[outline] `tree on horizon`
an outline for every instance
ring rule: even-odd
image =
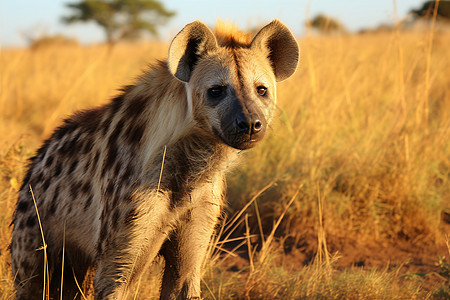
[[[326,16],[322,14],[319,14],[307,22],[307,26],[311,26],[312,28],[316,29],[321,32],[325,33],[336,32],[340,31],[341,32],[346,32],[346,29],[344,25],[340,22],[328,16]]]
[[[438,2],[436,1],[425,1],[422,5],[422,7],[418,9],[414,9],[410,11],[415,17],[416,19],[420,19],[425,18],[425,19],[433,17],[433,15],[436,5],[437,4],[437,12],[436,12],[438,19],[443,20],[450,21],[450,1],[444,1],[442,0],[437,3]]]
[[[88,22],[93,21],[103,29],[105,33],[107,43],[112,44],[124,39],[131,40],[135,40],[141,37],[144,31],[156,36],[158,33],[157,27],[166,23],[166,21],[175,15],[175,12],[167,10],[161,2],[157,0],[82,0],[82,1],[67,3],[66,5],[73,13],[62,18],[62,22],[69,24],[77,22]]]

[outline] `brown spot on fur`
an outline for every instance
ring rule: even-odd
[[[78,142],[80,137],[82,133],[80,132],[79,132],[68,142],[66,142],[63,148],[64,148],[64,154],[67,156],[71,157],[75,155],[78,150]]]
[[[84,168],[82,172],[82,173],[87,176],[89,173],[91,167],[92,167],[96,168],[95,167],[94,163],[91,158],[93,157],[90,155],[85,158],[85,161]]]
[[[111,134],[109,138],[108,144],[109,143],[116,143],[124,126],[124,120],[122,119],[116,124],[115,128]]]
[[[47,168],[49,168],[53,163],[53,157],[51,156],[49,156],[46,161],[45,166]]]
[[[91,185],[89,181],[86,181],[83,185],[81,189],[84,194],[89,195],[91,192]]]
[[[29,264],[27,260],[23,260],[25,261],[22,261],[22,264],[23,268],[28,270],[31,269],[31,265]]]
[[[111,196],[113,195],[115,187],[115,185],[113,181],[111,181],[107,186],[107,188],[105,190],[106,195]]]
[[[114,173],[114,177],[118,177],[121,170],[122,164],[120,161],[118,161],[115,166]]]
[[[130,225],[137,219],[138,215],[137,210],[135,208],[131,208],[126,215],[125,219],[124,220],[125,225]]]
[[[46,191],[49,187],[51,183],[52,179],[51,177],[48,177],[44,182],[42,186],[42,193],[45,193]]]
[[[122,181],[129,183],[132,179],[131,178],[132,174],[134,174],[134,169],[131,163],[131,162],[126,166],[125,171],[122,177]]]
[[[107,222],[103,222],[101,228],[99,237],[97,247],[97,254],[99,255],[101,254],[103,250],[103,244],[105,235],[106,237],[107,231]]]
[[[55,173],[54,171],[53,177],[57,177],[61,174],[62,170],[62,166],[60,162],[58,162],[55,168]]]
[[[112,197],[113,202],[112,200],[111,202],[111,209],[113,209],[119,205],[120,196],[118,192],[116,192],[114,196],[115,197]]]
[[[143,136],[145,129],[145,124],[141,124],[137,123],[132,125],[131,125],[125,133],[127,141],[132,145],[138,145],[140,142]]]
[[[73,198],[77,198],[77,196],[78,196],[81,189],[82,184],[80,183],[82,182],[76,181],[73,183],[72,184],[70,189],[71,193],[71,194]],[[69,203],[71,203],[70,201]]]
[[[36,216],[32,215],[31,215],[27,218],[26,225],[28,227],[34,227],[36,224]]]
[[[105,134],[107,134],[112,121],[110,117],[107,118],[103,121],[101,125],[102,131],[102,135],[105,136],[107,135]]]
[[[17,227],[21,230],[23,230],[25,226],[23,219],[21,222],[20,220],[17,224]]]
[[[28,210],[29,206],[29,202],[23,201],[24,200],[20,201],[19,200],[17,207],[17,211],[21,212],[22,213],[26,212]]]
[[[114,230],[116,229],[119,222],[120,215],[120,211],[117,207],[117,209],[115,209],[112,220],[111,219],[112,223],[112,226]]]
[[[51,137],[58,141],[62,139],[65,136],[72,132],[76,127],[76,125],[74,125],[72,120],[68,119],[67,119],[63,121],[63,125],[57,128],[57,131],[56,129]]]
[[[68,171],[68,174],[70,174],[74,172],[78,164],[78,160],[76,158],[72,163]]]
[[[92,134],[96,131],[99,125],[100,121],[99,121],[102,115],[102,110],[99,108],[93,108],[95,109],[85,110],[75,114],[73,118],[75,122],[79,123],[82,127],[83,129],[82,131],[87,133],[91,135]]]
[[[92,140],[86,138],[84,141],[84,143],[81,147],[81,149],[80,153],[85,155],[89,153],[92,149],[94,144]]]
[[[37,239],[33,236],[31,236],[26,239],[26,247],[29,249],[31,249],[36,250],[32,248],[35,248]]]
[[[96,167],[98,162],[99,162],[100,156],[100,151],[99,149],[96,153],[94,158],[92,162],[93,162],[93,164],[92,168],[95,170]]]
[[[88,211],[87,210],[90,206],[92,203],[92,197],[93,196],[89,195],[86,197],[85,198],[84,211]]]
[[[38,184],[38,183],[42,182],[43,178],[43,172],[40,172],[35,178],[33,181],[34,185]]]
[[[56,186],[54,194],[52,199],[50,205],[49,211],[51,215],[54,215],[56,211],[57,207],[57,203],[60,191],[60,187],[58,186]]]
[[[142,97],[138,97],[138,98],[133,99],[129,104],[125,110],[125,116],[124,116],[127,120],[131,120],[135,119],[139,116],[145,111],[146,105],[147,100],[146,99]]]
[[[118,113],[122,106],[124,101],[124,94],[122,94],[112,100],[112,105],[111,103],[112,110],[112,114],[115,115]]]
[[[115,162],[117,157],[118,151],[117,147],[116,142],[111,142],[113,143],[108,143],[107,154],[103,164],[103,169],[102,173],[104,177],[108,171],[112,168]]]

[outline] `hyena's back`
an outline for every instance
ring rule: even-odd
[[[124,128],[118,124],[111,131],[114,111],[122,100],[119,96],[112,105],[79,113],[66,121],[44,144],[30,161],[29,168],[20,191],[17,207],[13,222],[14,226],[11,248],[13,273],[16,281],[25,282],[32,276],[42,277],[40,284],[36,290],[42,290],[43,274],[43,250],[38,250],[43,244],[36,211],[31,194],[32,189],[39,211],[45,238],[50,271],[59,271],[62,255],[63,239],[66,244],[66,270],[70,272],[64,277],[64,290],[68,292],[71,287],[75,289],[71,267],[77,272],[77,280],[82,283],[87,267],[91,265],[102,250],[103,244],[107,242],[107,234],[121,223],[125,223],[126,218],[132,218],[132,207],[126,207],[126,203],[116,203],[130,198],[131,189],[131,184],[139,170],[132,159],[123,157],[139,139],[139,131],[134,131],[118,145],[117,139]],[[111,222],[101,224],[106,214],[112,214]],[[53,274],[54,282],[58,281],[60,274]],[[116,189],[120,185],[130,187],[129,189]],[[101,180],[105,175],[110,178]],[[105,152],[105,145],[109,146]]]

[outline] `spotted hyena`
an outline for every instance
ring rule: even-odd
[[[50,297],[59,298],[63,247],[65,252],[63,291],[64,299],[73,299],[79,291],[75,281],[82,284],[88,268],[96,269],[93,284],[96,299],[125,299],[134,295],[140,275],[156,256],[163,256],[165,263],[161,291],[161,299],[195,299],[200,297],[201,268],[224,201],[224,172],[240,150],[249,149],[262,140],[273,114],[276,101],[276,82],[286,79],[296,70],[299,54],[298,45],[289,30],[277,19],[261,29],[253,39],[231,27],[213,32],[199,21],[188,24],[171,42],[167,61],[157,62],[131,86],[125,87],[120,94],[106,105],[76,113],[63,122],[32,158],[21,188],[14,217],[11,247],[12,269],[18,299],[42,299],[44,273],[48,276]],[[43,241],[32,194],[35,198],[47,247],[48,271],[44,272],[44,260]]]

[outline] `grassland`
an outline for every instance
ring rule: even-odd
[[[279,84],[277,115],[269,136],[260,146],[243,154],[242,163],[229,175],[227,217],[211,249],[212,260],[206,264],[202,295],[208,299],[450,299],[450,250],[445,236],[450,234],[450,225],[445,221],[450,205],[450,33],[424,31],[416,32],[389,32],[360,35],[309,37],[299,40],[302,51],[300,68],[292,78]],[[113,96],[122,85],[128,84],[155,58],[163,59],[167,49],[166,43],[132,45],[73,47],[50,46],[34,50],[24,49],[2,50],[0,60],[0,275],[0,300],[13,298],[12,280],[7,247],[10,237],[10,221],[27,159],[63,117],[78,109],[103,103]],[[159,265],[155,265],[141,284],[138,298],[157,298]]]

